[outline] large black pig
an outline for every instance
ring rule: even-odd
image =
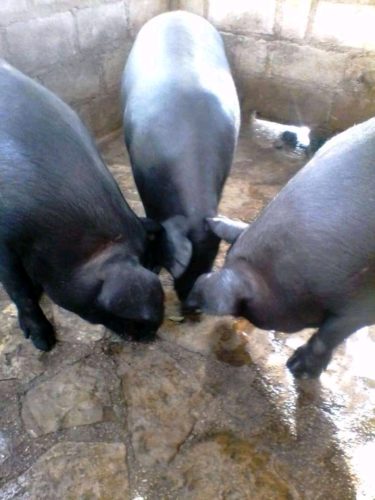
[[[199,306],[209,313],[243,316],[261,328],[295,332],[306,327],[315,327],[319,329],[305,345],[296,350],[286,364],[296,377],[318,377],[327,366],[336,347],[353,332],[364,326],[375,322],[375,119],[371,119],[340,134],[327,142],[315,156],[283,189],[261,214],[246,230],[224,218],[216,218],[208,221],[217,235],[234,243],[227,254],[225,265],[221,271],[203,276],[198,280],[189,298],[192,307]]]
[[[161,324],[163,313],[163,293],[158,277],[143,266],[149,260],[146,230],[126,202],[112,176],[104,164],[91,137],[76,114],[56,96],[0,59],[0,280],[17,307],[20,326],[26,337],[30,337],[36,347],[46,351],[51,349],[55,342],[54,330],[38,304],[43,290],[58,304],[93,323],[100,323],[120,334],[154,331]]]
[[[159,236],[161,264],[171,272],[179,298],[183,301],[199,275],[210,270],[218,249],[219,238],[210,231],[204,218],[215,216],[225,180],[229,172],[238,135],[240,119],[238,98],[220,35],[212,25],[201,17],[187,12],[177,11],[159,15],[144,25],[137,37],[125,67],[122,83],[125,139],[136,183],[148,217],[161,224],[163,228]]]

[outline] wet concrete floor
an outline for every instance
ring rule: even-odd
[[[204,317],[195,323],[181,318],[169,276],[163,273],[162,279],[167,295],[166,319],[155,342],[147,345],[122,341],[100,326],[90,325],[44,300],[44,308],[56,327],[59,343],[51,353],[40,353],[22,336],[18,327],[15,309],[4,293],[0,292],[0,499],[138,499],[195,499],[199,500],[286,499],[375,499],[375,328],[366,328],[355,334],[339,349],[329,367],[319,381],[295,382],[285,367],[285,362],[293,350],[304,342],[310,332],[288,335],[256,329],[244,320]],[[220,209],[221,214],[252,221],[262,208],[306,161],[304,152],[275,148],[276,134],[259,122],[255,128],[245,130],[241,138],[230,178],[226,186]],[[132,179],[121,138],[117,136],[103,147],[103,154],[132,207],[140,214],[142,210]],[[224,244],[216,264],[222,264],[225,248]]]

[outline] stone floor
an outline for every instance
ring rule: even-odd
[[[375,461],[375,331],[367,328],[352,336],[339,351],[320,381],[295,382],[285,368],[285,361],[292,351],[304,341],[308,332],[288,336],[281,333],[260,331],[243,320],[204,318],[199,322],[187,322],[180,317],[169,277],[162,275],[167,297],[167,313],[157,341],[148,345],[123,342],[100,326],[93,326],[45,301],[45,310],[55,324],[60,341],[52,353],[40,353],[21,336],[13,306],[2,291],[0,300],[0,499],[101,499],[105,500],[148,499],[246,500],[297,499],[375,499],[374,465]],[[225,190],[220,212],[226,215],[251,220],[306,160],[304,153],[275,148],[275,135],[261,123],[242,135],[231,176]],[[103,147],[103,154],[132,206],[140,213],[141,207],[132,181],[121,138],[116,138]],[[223,259],[223,248],[217,263]]]

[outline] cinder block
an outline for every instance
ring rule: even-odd
[[[28,7],[27,0],[0,0],[0,26],[7,26],[11,22],[17,20],[20,14],[27,11]]]
[[[366,95],[360,94],[346,93],[341,91],[336,94],[334,98],[329,123],[329,128],[333,131],[341,131],[353,125],[364,121],[375,116],[375,91],[370,92]]]
[[[0,13],[1,15],[8,14],[11,12],[19,12],[27,9],[28,5],[27,4],[27,0],[1,0],[0,7]]]
[[[168,0],[129,0],[129,17],[132,34],[135,35],[143,25],[150,19],[161,13],[168,11],[169,7],[169,3]]]
[[[180,9],[188,11],[198,15],[203,16],[205,15],[205,0],[181,0],[179,3],[179,7]]]
[[[276,5],[276,0],[250,0],[246,1],[240,0],[233,0],[229,1],[219,0],[209,0],[208,18],[216,26],[225,31],[241,33],[262,33],[271,34],[273,30]]]
[[[312,34],[317,40],[368,50],[375,50],[375,5],[359,5],[354,3],[334,3],[325,1],[321,1],[318,5],[313,25]]]
[[[99,50],[107,44],[111,42],[125,39],[126,35],[127,21],[124,1],[113,3],[105,4],[95,7],[80,9],[76,13],[78,29],[79,41],[81,49],[92,49]]]
[[[302,81],[317,85],[321,87],[336,87],[342,80],[346,62],[348,56],[344,54],[332,52],[306,46],[299,46],[294,44],[283,42],[276,42],[269,45],[271,53],[271,75],[286,78],[292,80]]]
[[[105,83],[107,90],[113,88],[120,88],[122,74],[124,69],[125,63],[129,54],[132,45],[131,41],[127,41],[124,45],[112,52],[102,56],[102,63],[104,78]]]
[[[7,59],[6,47],[5,43],[5,39],[4,35],[0,30],[0,57],[6,59]]]
[[[46,67],[55,63],[64,61],[72,57],[76,51],[74,41],[74,31],[75,29],[73,17],[70,12],[66,12],[43,18],[36,19],[32,19],[26,22],[21,22],[13,24],[6,29],[6,33],[11,61],[17,66],[22,69],[28,70],[38,68]]]
[[[257,78],[250,78],[241,84],[241,92],[245,97],[243,103],[243,107],[248,114],[251,111],[256,110],[263,118],[277,121],[283,123],[298,125],[305,125],[313,128],[325,125],[328,119],[332,100],[332,93],[310,87],[302,87],[299,85],[293,86],[289,83],[262,77]]]
[[[308,23],[309,15],[311,4],[311,0],[284,0],[281,4],[281,20],[279,28],[281,36],[287,38],[303,39],[305,35]]]
[[[354,93],[360,93],[365,95],[369,92],[373,92],[375,97],[375,57],[363,55],[351,55],[348,61],[343,80],[343,86],[344,90]]]
[[[104,3],[113,3],[119,0],[31,0],[35,6],[44,6],[49,5],[56,6],[60,7],[60,6],[68,8],[83,8],[91,6],[95,6],[100,5]]]
[[[67,102],[71,102],[94,97],[100,93],[101,88],[99,60],[77,60],[69,64],[56,65],[49,71],[39,77],[40,81],[48,88],[54,92]]]
[[[78,113],[92,132],[94,134],[99,137],[109,133],[114,130],[118,129],[121,125],[122,116],[121,115],[120,96],[117,90],[106,95],[98,96],[88,104],[78,107]]]
[[[222,34],[226,50],[227,56],[234,74],[236,78],[242,78],[251,75],[264,73],[266,68],[267,54],[267,43],[263,40],[251,38],[239,35],[226,34]]]
[[[71,2],[71,0],[32,0],[32,1],[35,6],[54,5],[58,6],[61,5],[65,5],[69,6],[69,5]],[[79,3],[85,3],[85,0],[84,0]],[[75,1],[76,6],[78,6],[77,3],[79,2]]]

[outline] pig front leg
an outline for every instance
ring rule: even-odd
[[[347,314],[340,316],[332,316],[328,317],[317,332],[310,338],[308,342],[296,350],[287,362],[287,366],[292,373],[297,378],[318,378],[327,367],[331,359],[334,349],[354,332],[365,325],[354,318]]]
[[[39,305],[41,290],[39,287],[35,287],[26,273],[20,261],[7,247],[0,246],[0,280],[9,296],[17,307],[19,324],[26,338],[31,338],[35,347],[43,351],[48,351],[52,349],[55,344],[55,334],[52,326],[45,316]]]

